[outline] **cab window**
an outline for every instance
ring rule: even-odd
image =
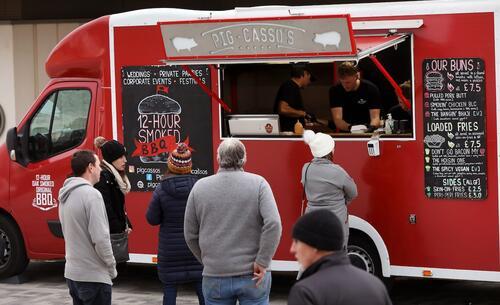
[[[82,142],[85,136],[87,121],[89,113],[91,98],[91,94],[89,90],[83,89],[67,89],[54,92],[47,98],[31,120],[29,131],[29,155],[31,160],[40,160],[77,146]]]

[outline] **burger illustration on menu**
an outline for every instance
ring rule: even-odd
[[[179,115],[182,111],[180,104],[175,100],[167,96],[168,88],[164,88],[163,86],[158,86],[156,94],[148,96],[141,100],[138,105],[138,114],[146,117],[145,121],[151,123],[147,124],[151,129],[146,132],[153,137],[147,141],[151,142],[165,135],[169,131],[163,126],[156,126],[150,122],[156,121],[156,122],[160,121],[179,122],[180,120]],[[156,156],[139,156],[142,163],[167,163],[168,152],[163,152]]]
[[[440,72],[436,71],[430,71],[425,74],[425,84],[427,91],[440,91],[443,89],[444,85],[444,78],[442,74]]]

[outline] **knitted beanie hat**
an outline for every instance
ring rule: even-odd
[[[338,217],[331,211],[324,209],[320,209],[305,214],[299,218],[293,227],[292,234],[292,238],[298,240],[319,250],[332,251],[341,250],[343,246],[344,235],[342,225]]]
[[[96,147],[101,149],[102,155],[104,160],[110,164],[114,161],[120,158],[126,154],[126,151],[124,145],[119,142],[115,140],[112,140],[106,141],[106,139],[102,137],[97,137],[94,141],[94,143]]]
[[[177,174],[187,174],[191,173],[192,165],[191,152],[188,147],[185,143],[179,143],[176,149],[170,153],[167,163],[168,168],[170,172]]]
[[[322,133],[315,133],[311,130],[306,130],[303,135],[303,139],[305,143],[309,145],[311,152],[314,157],[323,157],[327,155],[334,150],[335,146],[335,142],[332,137],[326,134]]]

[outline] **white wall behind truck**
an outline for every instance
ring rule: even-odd
[[[5,127],[3,131],[0,135],[0,143],[4,143],[5,139],[6,130],[15,125],[15,107],[14,102],[15,98],[14,89],[14,66],[13,43],[13,36],[12,25],[0,25],[0,100],[0,106],[3,110],[5,117],[0,119],[5,119]]]
[[[47,22],[15,24],[0,24],[0,105],[5,113],[5,129],[0,135],[0,143],[5,142],[6,130],[18,124],[34,101],[49,81],[45,71],[45,61],[53,47],[70,32],[84,22],[71,21]]]

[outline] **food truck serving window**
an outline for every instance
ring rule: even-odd
[[[255,64],[241,64],[221,65],[220,73],[221,83],[221,97],[233,112],[222,111],[221,126],[223,136],[230,136],[258,138],[267,137],[298,137],[290,128],[284,129],[282,125],[278,127],[280,132],[276,132],[276,125],[281,122],[272,115],[277,115],[275,107],[278,90],[283,83],[289,81],[293,64],[283,64],[277,63]],[[393,111],[393,131],[390,136],[386,134],[382,123],[378,132],[389,138],[401,137],[413,138],[413,121],[412,104],[406,113],[399,108],[398,98],[394,89],[383,75],[367,56],[376,53],[377,57],[386,67],[398,84],[406,83],[404,92],[411,102],[412,91],[411,40],[401,34],[388,37],[382,36],[370,36],[356,37],[359,60],[357,64],[361,75],[361,79],[370,81],[377,87],[380,93],[380,110],[381,122],[385,121],[389,112]],[[308,63],[307,67],[317,80],[307,87],[299,90],[303,101],[304,110],[313,117],[312,122],[301,120],[304,128],[328,133],[336,137],[370,137],[372,132],[358,133],[348,133],[337,129],[332,118],[329,92],[331,87],[338,83],[337,68],[343,58],[338,58],[337,61]],[[392,47],[395,43],[399,43],[397,49]]]

